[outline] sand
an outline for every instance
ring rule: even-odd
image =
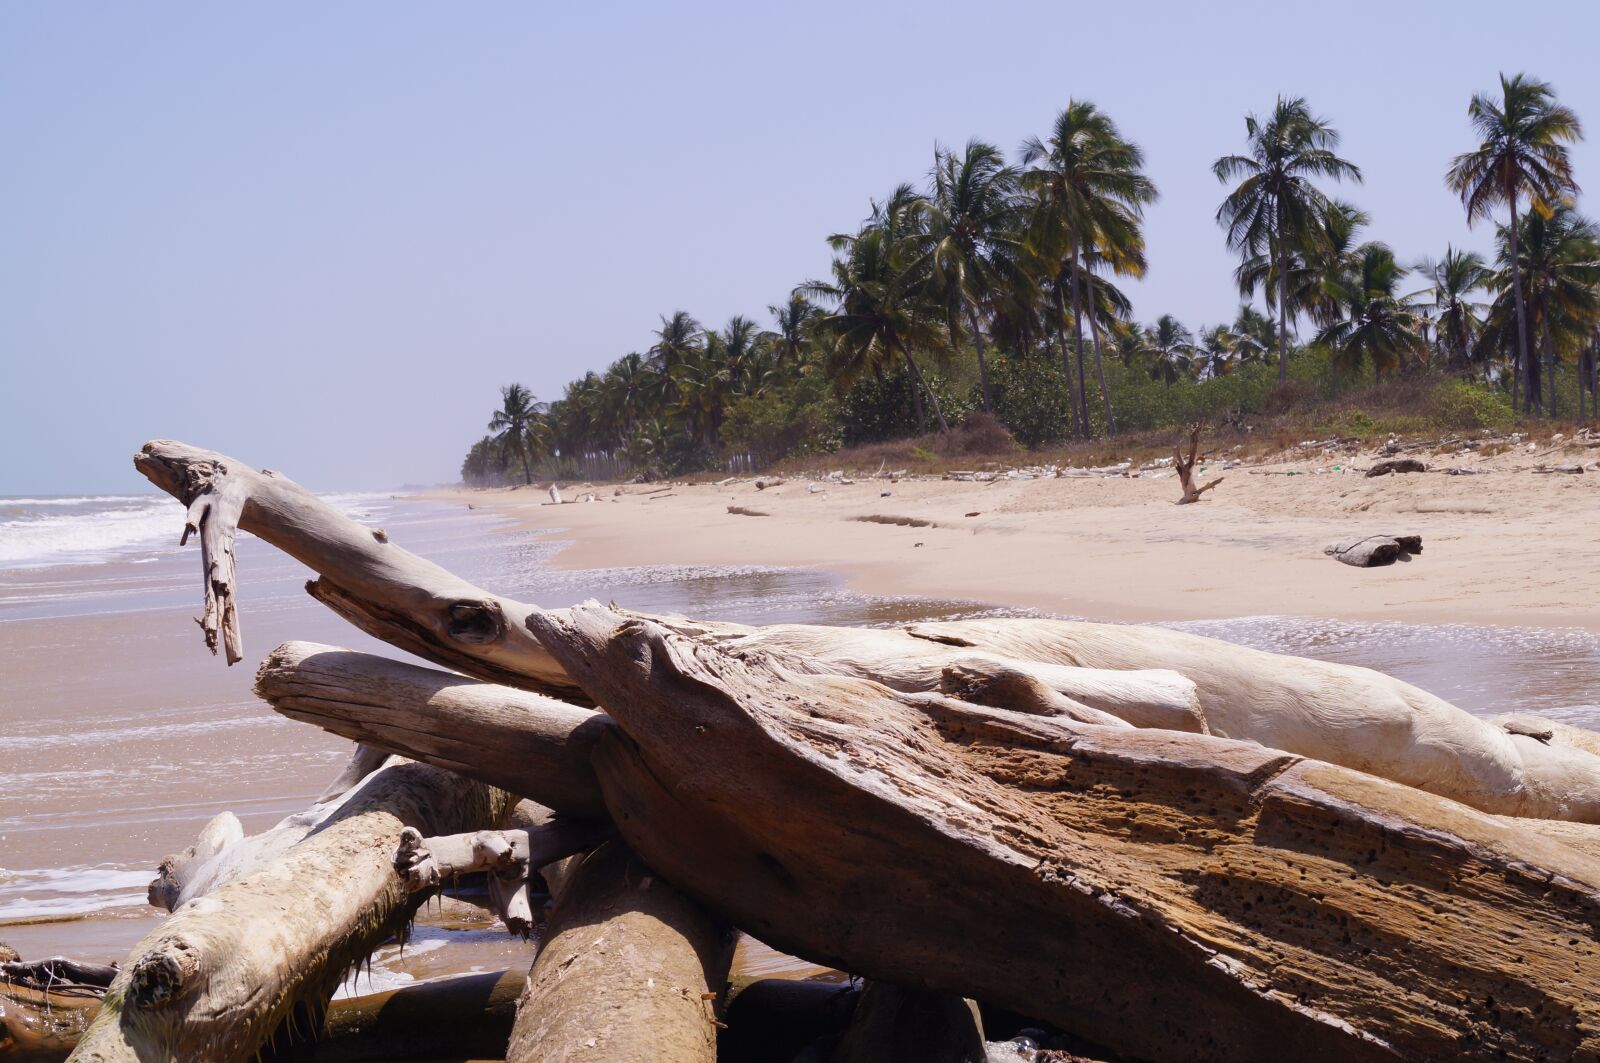
[[[1540,474],[1536,466],[1592,462],[1600,453],[1575,440],[1500,453],[1410,454],[1428,462],[1428,473],[1364,477],[1377,454],[1318,452],[1304,458],[1223,469],[1213,461],[1201,475],[1226,479],[1198,505],[1174,506],[1180,488],[1169,468],[1133,477],[1002,479],[989,483],[926,479],[859,479],[848,486],[802,477],[759,491],[751,478],[724,485],[562,486],[568,500],[593,490],[598,501],[551,506],[543,489],[461,490],[434,495],[513,516],[524,529],[560,531],[574,542],[554,562],[568,568],[677,564],[816,566],[841,573],[860,592],[961,599],[1106,620],[1146,621],[1270,615],[1600,629],[1592,591],[1600,582],[1595,516],[1600,516],[1600,472]],[[1332,540],[1377,533],[1421,534],[1425,552],[1407,563],[1367,571],[1340,564],[1322,553]],[[1488,469],[1479,475],[1445,476],[1449,467]],[[761,516],[729,513],[730,506],[757,511]]]

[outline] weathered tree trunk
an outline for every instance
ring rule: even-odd
[[[73,1055],[78,1060],[249,1060],[284,1023],[317,1016],[344,973],[410,918],[415,903],[391,865],[402,828],[412,826],[434,835],[499,824],[512,805],[510,796],[429,765],[395,764],[372,776],[311,834],[268,865],[183,905],[137,946],[106,994],[105,1004]],[[314,1025],[297,1033],[309,1037]]]
[[[1182,494],[1177,504],[1191,504],[1199,501],[1203,494],[1219,485],[1225,479],[1221,477],[1197,487],[1194,482],[1192,475],[1197,458],[1198,442],[1204,425],[1196,423],[1191,427],[1189,439],[1189,450],[1187,456],[1183,455],[1181,444],[1174,447],[1174,466],[1179,477]]]
[[[608,1063],[715,1063],[717,1038],[714,1008],[726,979],[735,940],[732,929],[658,876],[619,841],[545,872],[557,899],[521,999],[506,1058],[509,1063],[557,1063],[572,1060],[604,1060]]]
[[[231,664],[241,659],[242,645],[235,602],[233,539],[236,527],[250,531],[321,574],[306,587],[310,593],[367,633],[446,667],[506,685],[568,696],[577,693],[522,624],[528,606],[494,596],[389,542],[383,529],[369,529],[341,514],[292,481],[267,469],[259,472],[232,458],[172,441],[152,441],[134,458],[136,466],[150,481],[188,506],[187,529],[199,531],[202,543],[206,610],[201,623],[213,653],[220,638]]]
[[[595,762],[620,831],[651,866],[764,941],[806,958],[905,986],[976,997],[1034,1015],[1126,1054],[1155,1059],[1450,1058],[1465,1052],[1563,1058],[1600,1052],[1600,1003],[1589,990],[1600,977],[1593,927],[1600,916],[1600,862],[1439,798],[1362,774],[1249,744],[1159,731],[1097,728],[912,694],[845,677],[792,675],[759,657],[735,658],[711,644],[596,607],[533,617],[538,635],[622,725],[602,736]],[[1515,938],[1518,963],[1484,962]]]
[[[316,725],[371,746],[423,760],[481,779],[570,815],[603,818],[607,813],[588,758],[598,735],[610,722],[598,713],[546,697],[373,656],[305,642],[289,642],[270,653],[257,674],[255,692],[286,716]]]

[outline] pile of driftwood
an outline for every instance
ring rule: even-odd
[[[329,800],[253,839],[219,816],[189,851],[168,860],[151,894],[173,912],[122,964],[72,1058],[234,1060],[330,1036],[329,993],[452,874],[483,870],[508,927],[524,931],[534,918],[529,885],[539,871],[555,900],[505,1034],[507,1060],[711,1060],[721,1058],[790,1059],[833,1021],[836,1037],[807,1047],[809,1060],[983,1059],[980,1016],[1005,1012],[1113,1058],[1155,1060],[1594,1059],[1600,1042],[1600,735],[1526,716],[1479,719],[1421,690],[1373,671],[1258,652],[1171,630],[1038,620],[973,620],[865,630],[792,625],[758,628],[636,613],[597,604],[548,611],[476,588],[331,509],[285,478],[182,443],[152,442],[135,459],[143,474],[184,503],[204,560],[204,638],[232,662],[243,656],[232,550],[237,529],[251,531],[316,571],[307,591],[360,628],[449,672],[304,642],[279,646],[260,667],[257,692],[278,711],[361,743]],[[836,991],[825,1008],[726,1006],[730,948],[737,932],[867,980],[842,1032]],[[494,1019],[475,1006],[432,1019],[464,1039]]]

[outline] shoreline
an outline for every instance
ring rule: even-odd
[[[1427,459],[1430,469],[1463,466],[1486,471],[1460,477],[1431,472],[1370,478],[1349,469],[1350,455],[1226,469],[1224,483],[1196,506],[1173,505],[1179,486],[1169,470],[1132,477],[963,480],[863,478],[848,485],[801,477],[758,491],[753,477],[721,484],[563,485],[568,499],[594,493],[596,501],[551,505],[537,488],[462,488],[425,492],[423,497],[475,506],[515,520],[511,530],[570,533],[571,542],[548,562],[563,571],[641,565],[766,565],[829,570],[861,594],[960,600],[1126,623],[1294,615],[1368,621],[1600,630],[1600,613],[1587,595],[1600,581],[1600,553],[1591,523],[1600,505],[1600,474],[1538,474],[1533,454],[1482,456],[1468,453]],[[1407,563],[1376,569],[1355,569],[1323,555],[1329,542],[1376,533],[1421,533],[1425,551]],[[1537,455],[1550,462],[1588,459],[1592,452],[1574,446],[1572,456]]]

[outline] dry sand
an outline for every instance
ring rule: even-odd
[[[973,600],[1106,620],[1144,620],[1281,615],[1600,629],[1593,596],[1600,583],[1600,472],[1540,474],[1536,466],[1592,462],[1600,453],[1574,441],[1501,453],[1409,454],[1427,461],[1430,472],[1367,478],[1361,473],[1378,455],[1322,452],[1303,460],[1205,470],[1204,480],[1223,474],[1225,482],[1197,505],[1174,506],[1179,489],[1170,468],[1133,477],[1002,479],[991,482],[872,478],[844,485],[800,477],[761,491],[751,478],[724,485],[561,486],[569,501],[593,490],[596,502],[550,505],[543,489],[458,490],[441,496],[515,516],[525,529],[557,529],[574,543],[554,563],[569,568],[670,564],[748,564],[821,567],[841,573],[861,592]],[[1332,540],[1377,533],[1421,533],[1425,552],[1407,563],[1367,571],[1340,564],[1322,553]],[[1443,475],[1449,466],[1488,469],[1480,475]],[[878,523],[878,519],[929,522],[921,526]],[[765,515],[730,514],[730,505]]]

